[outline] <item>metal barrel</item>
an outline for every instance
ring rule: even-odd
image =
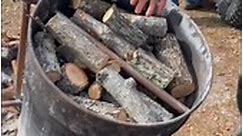
[[[174,33],[178,39],[180,43],[188,64],[192,66],[194,71],[198,87],[196,92],[188,98],[186,102],[190,109],[189,111],[168,121],[146,124],[142,124],[128,123],[107,119],[88,110],[80,107],[54,85],[46,76],[42,70],[33,51],[36,45],[33,42],[33,35],[40,30],[39,26],[33,21],[30,21],[28,36],[28,46],[25,75],[24,100],[20,117],[18,135],[21,136],[167,136],[172,134],[178,130],[186,121],[192,112],[196,110],[205,99],[209,92],[212,84],[213,67],[212,58],[208,45],[196,24],[186,15],[180,11],[176,7],[167,5],[166,18],[168,19],[169,31]],[[62,12],[67,16],[71,16],[73,12],[68,6],[68,1],[58,0],[40,0],[38,4],[33,16],[37,16],[45,23],[54,15],[54,11],[58,10]]]

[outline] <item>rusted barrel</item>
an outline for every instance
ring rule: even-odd
[[[179,11],[176,7],[167,5],[166,16],[169,21],[169,31],[174,33],[179,40],[186,58],[186,61],[193,66],[197,80],[198,85],[198,89],[196,93],[190,96],[187,101],[187,106],[191,107],[189,111],[169,121],[147,124],[126,123],[113,120],[109,120],[103,117],[81,108],[61,91],[46,77],[39,64],[33,50],[37,46],[33,44],[33,35],[40,29],[36,23],[32,21],[30,21],[28,36],[28,46],[26,66],[25,77],[26,81],[24,95],[24,101],[20,119],[19,130],[19,135],[22,136],[165,136],[170,135],[178,130],[185,122],[193,111],[195,111],[200,104],[204,101],[211,87],[212,81],[212,74],[213,70],[212,65],[212,57],[207,44],[202,34],[194,22],[187,16]],[[33,16],[38,16],[43,22],[47,22],[57,9],[59,10],[68,16],[72,16],[72,10],[68,9],[68,0],[65,1],[61,0],[41,0],[38,4]]]

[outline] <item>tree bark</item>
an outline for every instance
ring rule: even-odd
[[[145,77],[150,80],[162,90],[166,88],[173,79],[174,77],[174,72],[168,67],[164,64],[160,62],[155,58],[152,56],[148,55],[148,53],[147,53],[141,49],[139,49],[134,53],[134,57],[129,62],[134,68],[138,70],[138,72],[142,74]]]
[[[65,16],[58,12],[53,18],[51,18],[47,24],[47,28],[60,43],[67,46],[71,47],[74,51],[75,55],[74,56],[80,59],[81,63],[85,64],[91,71],[95,72],[95,73],[101,69],[107,64],[109,57],[105,54],[96,46],[94,42],[89,39],[86,35],[88,35],[85,31],[80,28]]]
[[[160,109],[158,109],[150,108],[150,103],[148,106],[148,103],[143,99],[150,99],[149,97],[147,98],[141,98],[141,94],[137,91],[136,87],[136,83],[134,79],[130,78],[129,79],[125,79],[119,75],[120,74],[111,68],[107,67],[106,67],[99,72],[97,76],[98,80],[101,84],[126,111],[130,117],[132,117],[136,122],[141,123],[148,123],[160,121],[164,120],[160,113],[165,111],[160,107],[156,107]],[[145,96],[146,95],[142,96],[145,97]],[[157,111],[161,110],[160,111],[160,112]]]
[[[106,25],[97,20],[91,16],[87,14],[84,11],[77,9],[72,19],[75,23],[85,30],[98,39],[101,39],[103,43],[107,46],[112,50],[118,54],[118,55],[124,59],[129,59],[134,51],[135,51],[135,47],[121,37],[116,34]]]
[[[126,13],[122,13],[121,15],[125,17],[129,22],[130,23],[136,26],[140,29],[146,34],[150,36],[159,37],[164,37],[166,34],[168,29],[167,27],[167,23],[165,18],[161,17],[149,17],[145,16],[137,15]]]
[[[145,46],[148,38],[148,36],[141,31],[136,25],[130,24],[128,20],[124,17],[121,14],[115,6],[112,6],[105,14],[102,20],[104,23],[108,25],[111,29],[112,30],[126,40],[136,47]]]
[[[86,71],[84,71],[74,64],[70,63],[66,63],[62,68],[63,74],[63,78],[59,81],[56,83],[59,88],[63,91],[67,93],[76,94],[77,94],[87,87],[89,83],[88,78],[85,72]]]
[[[158,59],[173,70],[174,72],[175,70],[175,77],[174,79],[168,87],[169,90],[171,90],[172,97],[173,96],[177,98],[185,97],[185,96],[189,95],[195,91],[195,85],[193,81],[193,79],[189,71],[182,52],[179,44],[175,36],[171,34],[167,34],[165,38],[162,39],[160,44],[156,46],[156,48],[155,53]]]
[[[42,32],[38,32],[34,37],[35,42],[37,45],[35,52],[38,57],[36,58],[38,59],[41,66],[43,70],[46,74],[49,79],[53,82],[54,82],[58,81],[61,77],[61,72],[58,60],[56,55],[56,51],[55,50],[56,46],[53,39],[46,33]]]

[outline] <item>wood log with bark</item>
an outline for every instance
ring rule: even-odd
[[[159,37],[164,37],[166,34],[168,29],[167,26],[167,22],[165,18],[161,17],[150,17],[138,15],[136,15],[128,13],[122,13],[121,15],[126,18],[129,22],[130,23],[136,26],[140,29],[146,34],[150,36]]]
[[[62,91],[73,94],[77,94],[79,93],[87,87],[89,83],[89,80],[84,70],[83,70],[74,64],[72,63],[67,63],[62,67],[63,75],[63,76],[61,80],[57,81],[57,85]]]
[[[141,49],[138,49],[135,53],[134,51],[133,59],[132,59],[128,62],[140,73],[145,77],[150,80],[162,90],[166,88],[174,78],[174,71],[172,70],[164,64],[159,61],[148,53]]]
[[[130,122],[131,121],[122,107],[114,105],[114,104],[102,101],[94,100],[92,100],[84,96],[71,96],[72,99],[76,102],[82,107],[92,111],[98,114],[106,117],[110,119],[117,119],[122,121],[126,121]]]
[[[57,58],[55,49],[56,47],[54,40],[49,34],[43,32],[39,32],[34,36],[34,40],[37,46],[35,50],[36,55],[38,56],[37,58],[43,70],[46,74],[49,79],[53,82],[54,82],[58,81],[61,77],[61,70],[59,65],[60,65]]]
[[[132,54],[135,50],[135,47],[131,44],[125,40],[121,37],[114,33],[108,26],[97,20],[91,16],[87,14],[84,11],[77,9],[72,19],[75,23],[88,32],[95,37],[102,40],[102,42],[112,50],[118,54],[118,55],[124,59],[130,59],[130,58]]]
[[[101,51],[99,49],[95,44],[94,42],[89,39],[86,35],[88,35],[85,31],[80,28],[65,16],[61,13],[57,12],[55,16],[50,19],[49,21],[46,25],[49,32],[62,44],[71,47],[73,50],[75,58],[76,57],[92,71],[96,73],[98,71],[104,67],[107,63],[109,59],[109,57]]]
[[[114,4],[112,7],[108,9],[103,18],[102,21],[106,24],[116,33],[122,37],[136,47],[145,46],[148,38],[148,36],[141,31],[136,25],[129,23],[129,21],[124,17],[121,14],[118,10]]]
[[[134,79],[133,78],[125,79],[117,72],[113,69],[109,67],[106,67],[99,72],[97,76],[97,81],[99,81],[104,88],[108,91],[117,102],[125,109],[129,116],[133,118],[136,122],[141,123],[148,123],[160,121],[164,120],[164,119],[167,120],[167,118],[165,119],[165,116],[160,116],[163,115],[170,116],[171,114],[164,110],[161,106],[157,105],[156,104],[156,108],[150,108],[150,106],[151,102],[146,102],[146,99],[149,99],[149,101],[153,101],[149,97],[145,98],[145,94],[142,98],[141,95],[136,88],[136,83]],[[163,112],[163,114],[160,113]]]
[[[175,77],[168,87],[173,97],[179,98],[187,96],[194,92],[196,87],[192,77],[189,71],[184,57],[179,44],[176,38],[173,34],[167,34],[166,37],[161,40],[161,43],[156,46],[155,53],[158,59],[173,70],[174,72],[175,70]]]
[[[73,6],[76,10],[78,8],[82,10],[91,15],[98,20],[100,20],[101,21],[103,16],[104,16],[105,13],[111,6],[112,5],[104,1],[100,0],[73,0],[74,2],[73,1]]]

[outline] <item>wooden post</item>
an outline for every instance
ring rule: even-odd
[[[72,19],[75,23],[88,32],[98,39],[101,39],[103,43],[104,43],[111,49],[124,59],[129,59],[134,51],[135,51],[135,47],[121,37],[116,34],[106,25],[97,20],[91,16],[87,14],[81,10],[77,9]]]
[[[148,38],[148,36],[141,31],[138,27],[132,24],[130,24],[128,20],[121,15],[121,14],[116,7],[116,6],[113,5],[105,14],[102,20],[104,23],[108,25],[111,29],[129,42],[136,47],[145,46]]]
[[[189,71],[182,52],[179,44],[175,36],[171,34],[167,34],[165,38],[162,39],[160,44],[156,46],[156,48],[155,53],[158,59],[169,67],[174,71],[175,71],[175,77],[168,87],[169,90],[171,90],[171,93],[173,97],[179,98],[187,96],[194,92],[196,87],[194,83],[191,75]]]
[[[76,25],[70,20],[66,17],[60,13],[58,12],[55,16],[51,18],[47,24],[47,28],[60,43],[67,46],[71,47],[74,51],[75,55],[75,57],[80,58],[81,63],[85,64],[91,71],[96,72],[103,68],[107,63],[109,59],[109,57],[101,51],[100,50],[91,40],[84,35],[88,35],[87,33]]]
[[[63,74],[63,78],[59,81],[56,83],[59,88],[65,92],[73,94],[77,94],[88,86],[89,83],[88,78],[85,72],[86,71],[84,71],[74,64],[70,63],[66,63],[62,68]]]
[[[161,116],[160,112],[164,112],[165,116],[167,114],[163,108],[158,106],[157,109],[153,108],[149,108],[151,103],[149,103],[143,100],[147,99],[151,99],[149,97],[145,98],[141,98],[141,94],[137,91],[136,87],[136,83],[134,79],[130,78],[125,80],[124,78],[120,76],[118,72],[117,72],[113,69],[109,67],[106,67],[99,72],[97,76],[97,81],[99,81],[106,90],[107,91],[111,94],[113,98],[117,100],[117,101],[135,121],[139,123],[149,123],[153,122],[162,121],[163,120],[163,116]]]
[[[61,70],[59,65],[60,65],[57,58],[55,49],[56,47],[55,42],[54,44],[54,39],[50,38],[52,37],[46,33],[42,32],[38,32],[34,37],[34,40],[37,46],[37,47],[35,50],[36,55],[38,56],[37,58],[43,70],[46,74],[49,79],[53,82],[54,82],[58,81],[61,77]]]
[[[173,79],[174,78],[174,74],[173,70],[172,70],[164,64],[158,61],[155,57],[148,55],[148,53],[147,53],[141,49],[139,49],[134,53],[134,57],[129,62],[134,68],[138,70],[138,72],[142,74],[145,77],[150,80],[161,89],[165,89]]]

